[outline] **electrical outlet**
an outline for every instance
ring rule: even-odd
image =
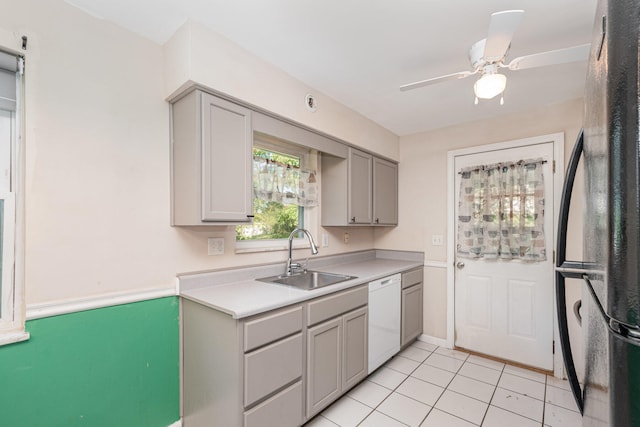
[[[349,242],[349,233],[344,233],[343,238],[345,244],[348,244]]]
[[[220,237],[216,237],[214,238],[208,238],[208,255],[220,255],[224,254],[224,238]]]
[[[435,246],[442,246],[444,243],[444,239],[443,235],[432,235],[432,245]]]
[[[328,234],[322,234],[322,247],[328,247],[329,245],[329,238]]]

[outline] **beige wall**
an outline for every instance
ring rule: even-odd
[[[394,134],[322,93],[308,86],[277,68],[251,54],[235,44],[197,22],[187,21],[165,45],[167,67],[166,94],[168,96],[179,90],[188,81],[193,81],[232,96],[343,140],[394,160],[398,160],[398,137]],[[318,108],[316,112],[310,112],[305,106],[304,100],[307,93],[315,94]]]
[[[432,246],[431,235],[440,234],[447,238],[447,152],[451,150],[560,132],[565,132],[565,163],[567,161],[582,122],[582,100],[575,100],[565,103],[531,110],[524,113],[421,133],[400,138],[399,211],[399,226],[392,230],[376,230],[375,243],[378,248],[424,251],[426,261],[443,262],[447,260],[447,246]],[[446,269],[427,267],[425,271],[424,316],[424,333],[439,338],[446,338],[447,298]],[[568,250],[569,256],[578,259],[581,253],[581,187],[575,190],[577,196],[572,205]],[[579,290],[570,294],[571,302],[579,297]],[[572,328],[578,328],[574,321]],[[572,335],[579,336],[579,330]]]
[[[166,79],[176,82],[183,71],[177,62],[174,70],[163,47],[121,28],[90,16],[60,0],[10,0],[4,2],[0,20],[0,46],[20,51],[20,37],[25,33],[29,39],[26,61],[26,290],[28,305],[87,298],[115,293],[172,287],[177,273],[269,262],[285,262],[286,251],[237,255],[233,252],[234,240],[233,227],[175,228],[169,227],[169,109],[164,69],[173,70]],[[202,68],[188,78],[203,78],[205,84],[329,133],[344,138],[393,158],[398,158],[398,137],[321,94],[319,112],[312,115],[304,110],[303,99],[307,91],[315,92],[290,76],[254,58],[235,46],[198,28],[199,54],[207,50],[206,42],[215,43],[207,70],[213,77],[210,81]],[[330,235],[330,246],[321,250],[322,255],[375,247],[372,229],[350,229],[350,244],[341,243],[343,230],[316,230],[316,235],[324,232]],[[207,256],[207,238],[211,236],[225,236],[226,254],[221,256]],[[296,256],[307,256],[308,250],[298,250]],[[218,74],[212,72],[224,67],[226,72]]]

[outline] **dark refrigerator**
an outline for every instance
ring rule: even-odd
[[[583,426],[640,426],[640,131],[640,77],[639,72],[640,0],[606,0],[598,2],[585,90],[584,125],[569,162],[561,206],[556,258],[556,296],[559,330],[566,371],[577,403],[583,415]],[[573,184],[579,161],[584,170],[583,240],[583,259],[579,261],[566,260],[567,219]],[[581,321],[584,346],[584,375],[577,377],[569,340],[565,286],[582,285],[581,307],[575,307],[574,313]]]

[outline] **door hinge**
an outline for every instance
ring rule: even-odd
[[[552,172],[555,173],[556,173],[556,162],[554,159],[552,162]]]

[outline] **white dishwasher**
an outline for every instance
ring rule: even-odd
[[[369,324],[368,329],[369,333],[368,340],[368,374],[372,372],[399,351],[400,347],[401,301],[401,274],[396,274],[369,283],[369,301],[368,310]]]

